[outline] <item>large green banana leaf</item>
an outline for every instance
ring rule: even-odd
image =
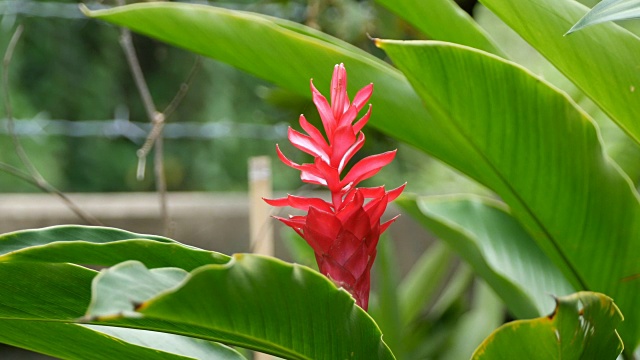
[[[540,247],[562,271],[576,289],[604,292],[615,299],[627,319],[620,329],[624,341],[634,349],[640,336],[640,309],[636,306],[640,282],[631,278],[640,272],[637,256],[640,251],[640,206],[636,192],[628,178],[603,152],[595,125],[568,97],[517,65],[474,49],[442,42],[404,42],[378,39],[378,44],[407,76],[435,116],[455,126],[457,134],[463,136],[475,151],[467,155],[474,158],[499,180],[488,183],[511,207],[514,215],[524,226]]]
[[[130,233],[115,229],[95,227],[65,226],[12,233],[0,237],[0,245],[15,248],[0,263],[0,341],[63,357],[75,357],[52,343],[19,341],[16,334],[23,334],[28,340],[30,328],[57,329],[72,338],[88,337],[81,345],[99,344],[108,348],[103,358],[113,358],[113,353],[121,351],[144,354],[151,347],[162,351],[161,343],[151,341],[144,333],[98,327],[86,327],[75,324],[79,320],[97,325],[112,325],[172,333],[251,348],[293,359],[330,359],[344,357],[351,353],[363,358],[393,359],[393,355],[382,340],[380,331],[373,321],[344,290],[338,289],[325,277],[306,267],[289,265],[278,260],[250,255],[238,255],[234,258],[185,246],[169,239]],[[238,356],[227,348],[213,343],[177,338],[177,344],[191,349],[187,356],[206,352],[209,347],[219,348],[220,356],[213,351],[211,357]],[[88,254],[82,261],[103,265],[114,265],[122,257],[142,260],[117,265],[94,280],[95,271],[67,263],[82,258],[79,254]],[[107,341],[110,337],[123,338],[131,344],[125,346],[115,340]],[[158,254],[159,260],[139,253]],[[146,314],[145,319],[134,313],[135,309]],[[99,280],[108,290],[90,282]],[[158,304],[173,304],[161,311]],[[92,291],[95,299],[88,313]],[[161,263],[164,268],[147,270]],[[112,308],[102,306],[104,298]],[[112,276],[114,272],[120,275],[114,282]],[[83,359],[91,356],[76,355]],[[45,254],[51,259],[45,262]]]
[[[157,319],[185,326],[199,327],[207,330],[220,341],[269,353],[289,359],[328,359],[357,358],[394,359],[393,355],[382,340],[380,331],[372,320],[344,290],[336,288],[327,278],[308,268],[289,264],[270,258],[247,254],[237,254],[229,264],[205,266],[195,270],[183,281],[167,281],[166,272],[174,271],[164,267],[162,273],[150,271],[138,262],[125,262],[101,273],[94,281],[94,295],[87,316],[99,321],[130,317],[135,320],[142,313],[146,319]],[[112,301],[114,293],[127,293],[135,302]]]
[[[529,44],[490,10],[480,4],[474,8],[474,19],[495,39],[499,46],[512,56],[510,59],[527,68],[567,93],[584,110],[595,120],[599,128],[606,153],[622,168],[637,185],[640,178],[640,145],[615,123],[574,84]]]
[[[423,33],[432,39],[456,43],[477,48],[504,57],[503,53],[485,31],[477,25],[470,15],[460,8],[454,0],[438,0],[424,1],[402,0],[375,0],[379,3],[409,22]]]
[[[563,36],[589,9],[574,0],[523,0],[519,1],[503,0],[480,0],[483,4],[497,15],[552,63],[598,105],[622,128],[639,143],[640,141],[640,107],[634,106],[640,102],[640,72],[637,68],[637,61],[640,57],[640,40],[630,32],[612,23],[603,24],[567,36]]]

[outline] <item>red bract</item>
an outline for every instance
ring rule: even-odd
[[[290,195],[280,199],[264,199],[272,206],[289,206],[307,212],[305,216],[276,217],[303,237],[313,249],[321,272],[353,295],[358,305],[367,310],[370,284],[370,270],[376,256],[376,247],[380,236],[396,218],[380,224],[380,219],[388,203],[400,195],[405,185],[387,192],[383,186],[374,188],[357,188],[360,182],[371,177],[394,159],[396,150],[366,157],[355,164],[347,174],[342,174],[347,164],[362,147],[365,139],[362,129],[369,119],[371,112],[371,105],[366,114],[356,121],[357,116],[369,99],[373,90],[373,84],[367,85],[358,92],[351,103],[346,92],[347,76],[344,66],[340,64],[335,66],[331,84],[331,105],[310,81],[314,104],[318,109],[326,137],[301,114],[299,122],[306,135],[289,127],[288,139],[298,149],[314,157],[314,163],[298,164],[289,160],[276,145],[278,157],[288,166],[301,171],[301,181],[308,183],[327,186],[331,193],[331,203],[319,198],[308,198]]]

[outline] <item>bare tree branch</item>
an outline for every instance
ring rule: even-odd
[[[154,125],[143,145],[137,152],[137,155],[139,159],[138,176],[139,180],[144,179],[144,171],[146,160],[146,158],[152,149],[157,138],[161,135],[164,125],[164,121],[170,117],[178,106],[188,91],[200,67],[201,61],[201,57],[196,57],[193,65],[185,81],[181,85],[179,90],[174,97],[171,102],[162,113],[165,117],[160,121],[154,122]]]
[[[5,163],[0,162],[0,170],[15,176],[37,187],[44,192],[46,192],[57,196],[64,202],[67,207],[86,222],[96,226],[104,226],[101,222],[78,206],[65,194],[45,181],[44,182],[38,181],[29,174],[17,168]]]
[[[103,225],[100,221],[90,214],[82,209],[67,196],[59,190],[47,182],[30,160],[19,139],[15,131],[12,106],[9,89],[9,67],[13,54],[24,28],[21,24],[16,29],[5,52],[3,59],[3,75],[2,84],[4,96],[3,95],[7,121],[8,131],[12,139],[15,150],[27,172],[24,172],[8,164],[0,163],[0,170],[6,172],[34,185],[43,191],[57,196],[80,218],[87,223],[93,225]]]
[[[160,211],[165,235],[169,235],[170,227],[170,217],[168,212],[167,199],[166,179],[164,169],[164,162],[162,132],[165,118],[163,114],[158,112],[151,95],[140,66],[132,40],[131,33],[127,28],[122,27],[121,30],[120,42],[126,57],[137,87],[142,99],[149,120],[153,125],[152,133],[157,133],[153,142],[155,145],[154,164],[156,189],[159,195]],[[138,171],[138,176],[145,171],[139,166]],[[124,0],[118,0],[118,5],[124,5]],[[139,161],[143,161],[140,152],[138,152]]]
[[[201,63],[201,57],[197,55],[185,81],[180,85],[180,88],[168,106],[164,109],[163,113],[166,119],[170,117],[179,105],[184,97],[188,92],[193,81],[196,75],[200,69]]]

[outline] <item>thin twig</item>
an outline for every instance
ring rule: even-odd
[[[82,209],[65,194],[45,181],[44,182],[38,181],[29,174],[17,168],[5,163],[0,163],[0,170],[17,177],[37,187],[44,192],[58,196],[63,201],[67,207],[86,222],[92,225],[99,226],[103,226],[103,224],[96,218]]]
[[[31,176],[27,173],[11,165],[4,163],[0,162],[0,170],[4,172],[19,178],[24,181],[39,188],[43,191],[47,191],[42,185]]]
[[[3,75],[2,84],[4,96],[3,95],[7,121],[8,131],[12,139],[16,153],[17,153],[23,165],[29,172],[24,172],[8,164],[0,163],[0,170],[13,175],[39,188],[43,191],[57,196],[79,217],[88,224],[101,226],[103,224],[93,216],[76,205],[72,200],[59,190],[47,182],[30,160],[19,139],[15,131],[12,106],[9,89],[9,67],[13,54],[24,28],[21,24],[16,29],[5,52],[3,59]]]
[[[132,40],[131,33],[127,28],[122,27],[121,30],[120,42],[122,46],[137,87],[143,102],[148,117],[152,123],[156,115],[157,111],[148,87],[144,78],[135,50]]]
[[[171,116],[189,90],[191,85],[200,69],[201,63],[201,57],[197,55],[185,81],[180,85],[180,88],[168,106],[164,109],[163,113],[167,119]]]
[[[163,114],[158,112],[151,95],[140,66],[131,37],[131,32],[126,28],[122,27],[121,30],[120,42],[125,54],[135,82],[142,99],[149,120],[153,125],[152,133],[157,133],[153,142],[155,146],[154,162],[156,189],[159,195],[160,209],[160,213],[163,225],[164,235],[169,235],[171,221],[170,220],[167,203],[167,198],[166,179],[164,169],[164,158],[162,142],[162,132],[165,118]],[[142,158],[139,150],[138,155],[139,161],[144,161],[146,154]],[[118,5],[124,5],[124,0],[118,0]],[[138,169],[139,175],[144,169],[139,165]]]
[[[193,65],[185,81],[180,86],[180,88],[170,103],[161,114],[163,118],[154,119],[154,125],[141,148],[136,152],[139,159],[138,174],[138,179],[141,180],[144,178],[144,171],[146,160],[146,158],[152,149],[157,138],[161,135],[165,122],[174,112],[188,91],[200,67],[201,61],[201,57],[196,57]]]

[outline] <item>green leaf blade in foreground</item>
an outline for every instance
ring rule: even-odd
[[[394,359],[386,344],[382,341],[380,331],[369,315],[356,305],[352,297],[342,289],[338,289],[325,277],[305,267],[287,264],[278,260],[248,254],[234,256],[234,261],[224,265],[208,265],[195,270],[177,287],[170,285],[159,295],[136,305],[135,310],[144,316],[143,320],[164,322],[165,331],[182,332],[190,327],[207,330],[211,340],[252,349],[291,359],[328,359],[359,358]],[[101,320],[112,321],[136,322],[139,314],[131,314],[131,303],[119,309],[110,308],[113,314],[107,315],[102,310],[103,300],[98,292],[87,315],[99,324]],[[144,289],[121,288],[122,282],[110,282],[111,277],[119,277],[122,270],[131,270],[131,263],[123,263],[105,271],[96,280],[93,287],[99,287],[106,281],[110,292],[127,291],[133,298],[135,293]],[[151,272],[138,266],[137,270],[141,278],[147,278]]]
[[[150,267],[177,267],[190,271],[202,265],[228,262],[231,258],[225,255],[188,246],[160,236],[137,234],[114,228],[72,225],[20,231],[0,235],[0,262],[16,262],[20,261],[43,262],[64,262],[105,266],[110,266],[128,260],[138,260]]]
[[[637,194],[630,181],[610,159],[604,156],[596,128],[590,119],[563,94],[519,66],[471,48],[438,42],[403,42],[378,39],[378,44],[407,76],[426,104],[441,121],[453,124],[458,134],[463,137],[474,151],[465,155],[476,160],[483,176],[478,179],[498,193],[511,208],[514,215],[540,247],[576,289],[603,292],[614,298],[627,319],[620,327],[620,334],[633,349],[640,338],[640,308],[636,305],[640,292],[640,282],[629,278],[640,273],[637,255],[640,251],[640,205]]]
[[[368,315],[356,305],[350,295],[338,289],[323,276],[306,268],[288,265],[276,260],[260,259],[236,266],[208,265],[190,274],[206,289],[187,294],[178,288],[175,296],[187,296],[189,301],[182,303],[170,293],[160,297],[159,304],[169,304],[171,314],[125,317],[121,314],[103,317],[104,321],[92,322],[90,330],[103,332],[93,337],[85,325],[76,324],[85,314],[91,299],[91,288],[96,272],[79,266],[64,264],[13,262],[0,262],[0,332],[0,341],[64,358],[69,356],[68,344],[62,341],[25,342],[30,336],[51,330],[77,340],[78,347],[86,345],[92,351],[96,351],[92,344],[106,336],[121,338],[137,346],[162,348],[142,333],[129,333],[121,329],[109,329],[93,325],[105,325],[158,331],[213,341],[219,340],[252,348],[274,346],[273,342],[279,343],[277,352],[295,359],[334,359],[337,351],[346,349],[363,358],[394,359],[392,354],[381,339],[380,331]],[[192,352],[188,356],[198,358],[197,353],[215,345],[208,342],[201,346],[189,339],[178,337],[177,341]],[[104,351],[106,357],[78,355],[78,358],[113,359],[120,348],[110,347]],[[229,308],[215,307],[225,298],[230,302]],[[164,359],[169,357],[144,356],[144,352],[134,358]],[[170,290],[176,283],[172,281],[164,284],[164,290]],[[127,311],[131,305],[141,305],[125,301],[122,310]],[[217,315],[228,320],[221,327],[217,320]],[[272,326],[262,328],[258,321],[268,321]],[[257,286],[263,291],[254,291],[246,286]],[[154,308],[153,302],[146,302],[143,307]],[[123,287],[131,291],[130,283],[122,282]],[[163,286],[157,286],[152,295],[163,290]],[[139,283],[140,288],[145,288],[149,283]],[[224,346],[220,353],[229,353]],[[73,350],[82,355],[85,350]],[[218,277],[211,277],[212,273],[218,273]],[[241,313],[228,313],[230,309]],[[192,286],[189,280],[185,285]]]
[[[550,316],[537,319],[516,321],[504,325],[487,338],[475,352],[472,358],[474,360],[488,359],[503,360],[525,358],[533,360],[560,359],[616,359],[623,349],[623,344],[616,331],[616,327],[623,319],[622,315],[612,299],[602,294],[587,292],[581,292],[557,299],[556,311]]]
[[[27,349],[62,359],[85,359],[108,360],[119,358],[176,360],[202,358],[202,354],[209,354],[210,358],[239,360],[244,358],[234,350],[222,345],[206,341],[169,334],[152,333],[147,331],[76,324],[75,320],[82,316],[90,300],[90,288],[95,272],[75,265],[63,264],[16,262],[0,262],[0,334],[0,342]],[[171,347],[163,346],[171,343]]]
[[[573,293],[573,289],[555,265],[549,261],[519,223],[495,202],[475,196],[458,196],[426,197],[403,196],[395,202],[459,253],[493,289],[502,299],[513,314],[519,318],[531,318],[547,314],[553,309],[552,295],[561,296]]]
[[[640,73],[637,69],[637,60],[640,56],[640,39],[628,31],[612,23],[604,24],[566,36],[562,36],[587,12],[588,8],[573,0],[524,0],[515,2],[510,0],[480,0],[483,4],[498,16],[546,58],[589,97],[636,142],[640,143],[640,107],[634,105],[640,103],[640,77]]]
[[[407,0],[375,0],[380,4],[392,11],[410,23],[423,33],[432,39],[456,43],[476,48],[504,57],[503,53],[485,31],[475,23],[472,17],[459,7],[454,0],[433,0],[428,2]]]
[[[640,0],[603,0],[595,6],[576,23],[568,32],[568,34],[582,29],[589,26],[609,21],[616,21],[640,18]]]

